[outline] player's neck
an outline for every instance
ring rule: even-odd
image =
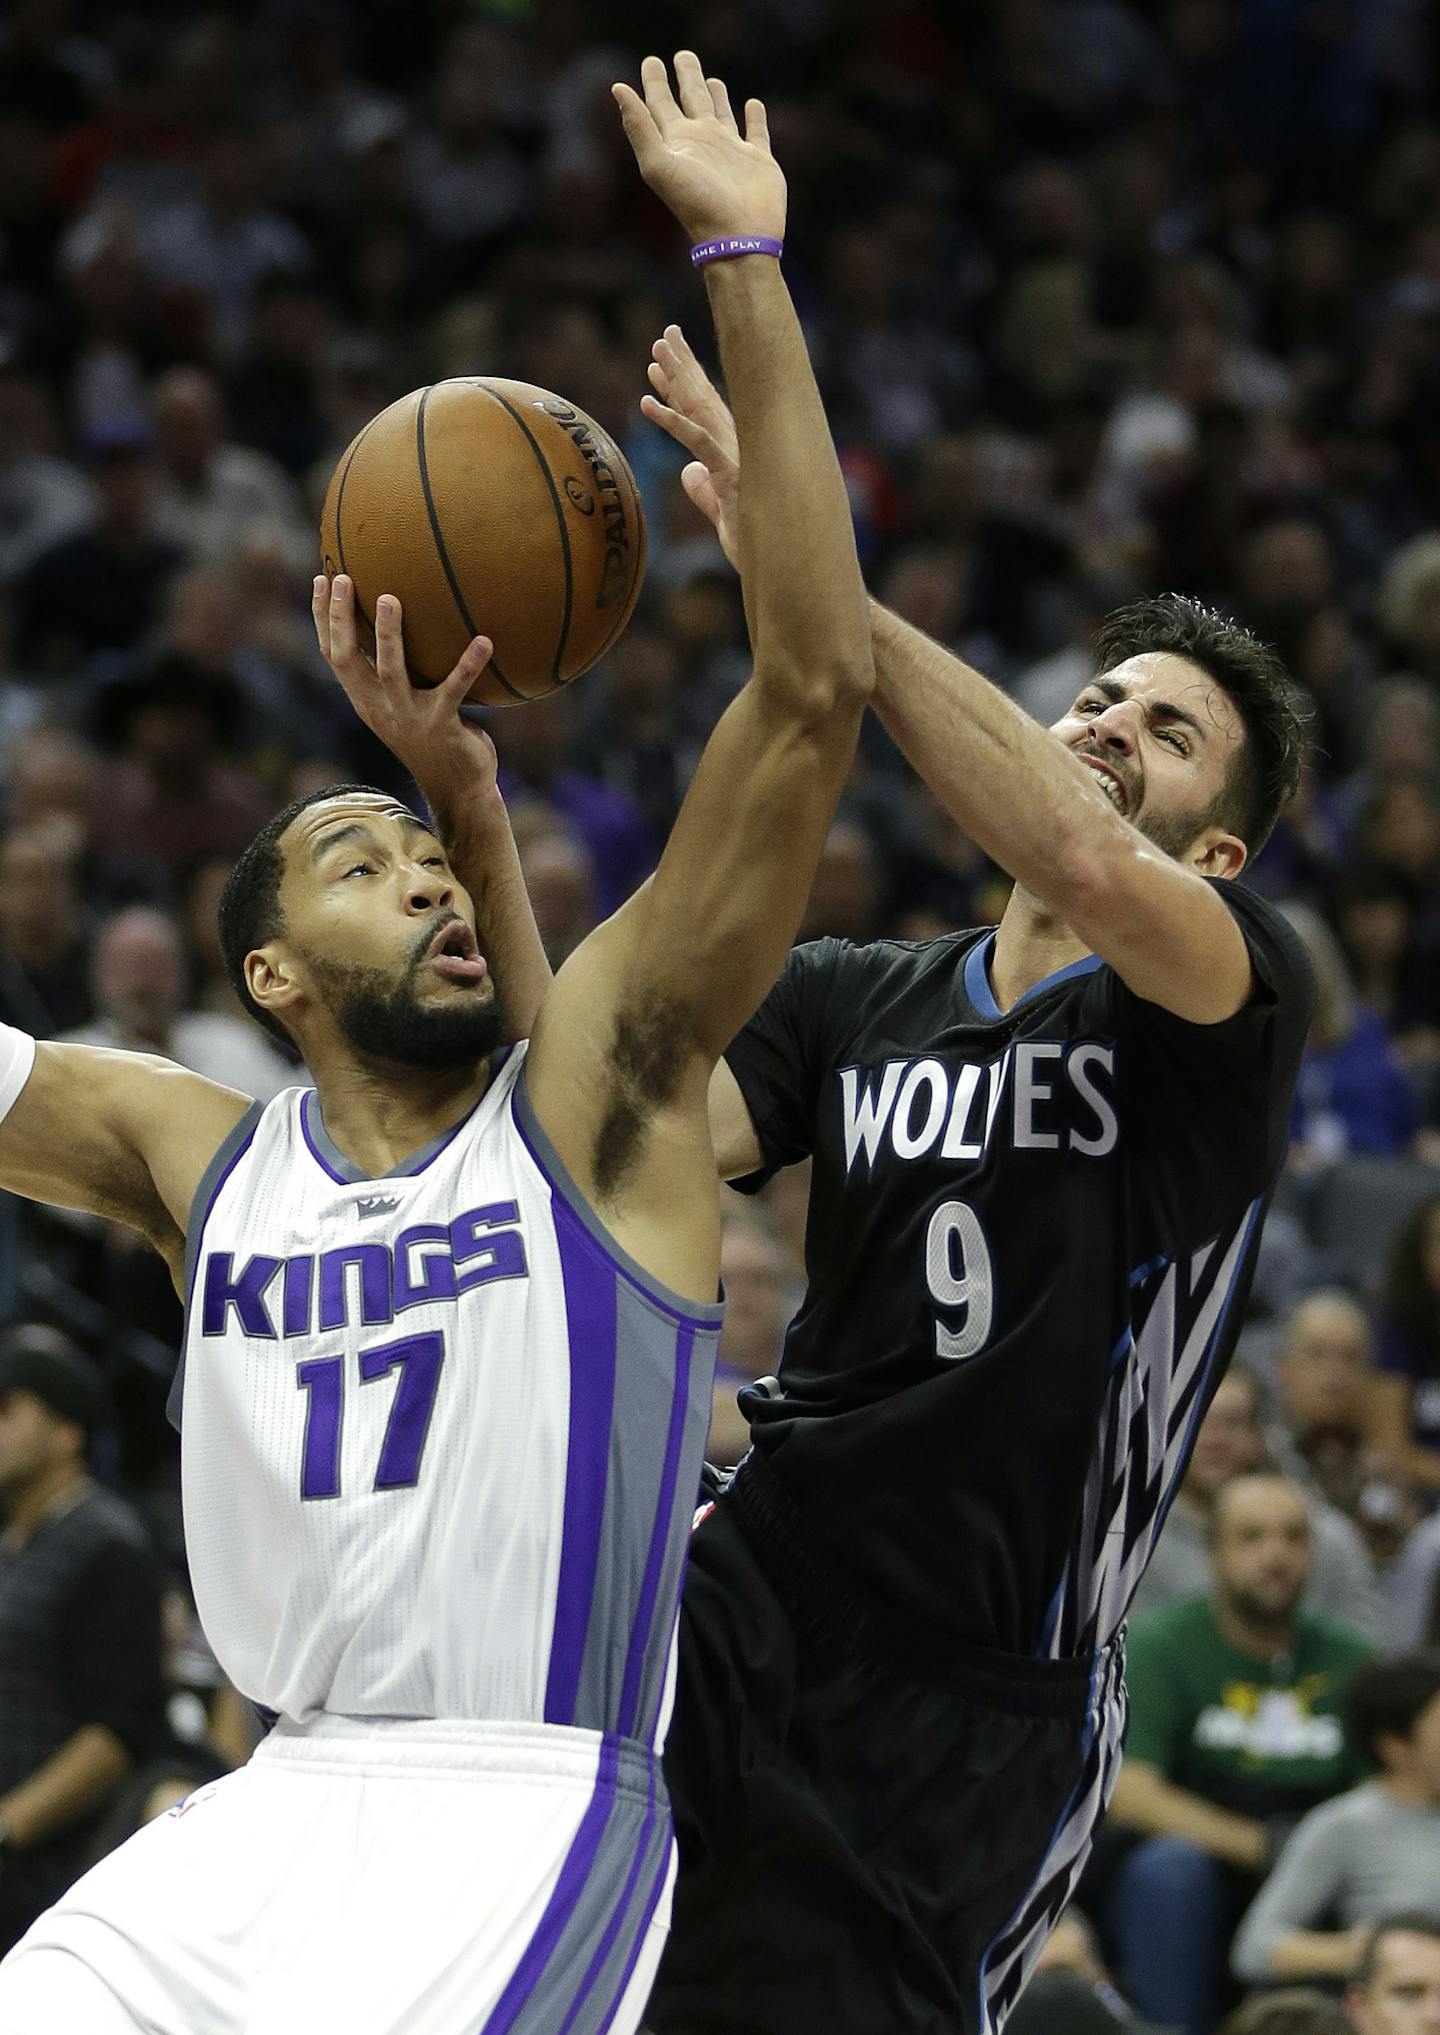
[[[397,1068],[393,1063],[349,1061],[315,1073],[317,1095],[326,1133],[341,1154],[366,1176],[379,1177],[403,1162],[460,1121],[486,1091],[493,1073],[492,1055],[471,1069],[439,1071]]]
[[[1037,984],[1064,967],[1087,957],[1091,951],[1063,922],[1017,884],[1000,921],[990,961],[991,988],[1001,1011],[1006,1011]]]

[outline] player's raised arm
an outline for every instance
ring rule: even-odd
[[[361,648],[356,626],[354,585],[343,573],[332,580],[317,574],[312,587],[312,612],[319,646],[359,717],[412,775],[427,805],[454,870],[475,903],[477,937],[493,966],[508,1038],[528,1038],[552,975],[529,901],[505,802],[498,788],[496,749],[484,730],[464,717],[465,704],[493,649],[488,638],[477,636],[439,687],[421,688],[412,684],[405,660],[402,607],[395,595],[383,594],[376,600],[373,661]]]
[[[560,974],[538,1025],[534,1079],[566,1085],[577,1111],[597,1080],[628,1091],[636,1118],[685,1096],[703,1109],[704,1083],[722,1050],[771,985],[794,937],[827,829],[849,768],[873,676],[865,603],[846,494],[796,314],[776,259],[758,251],[706,263],[706,280],[747,467],[738,543],[754,652],[754,673],[711,737],[655,876],[626,907],[587,941]],[[645,59],[643,98],[623,85],[615,91],[642,173],[697,242],[778,242],[785,223],[785,184],[769,149],[762,106],[749,102],[743,137],[719,81],[706,80],[695,57],[683,52],[674,60],[678,102],[661,61]],[[587,1026],[603,1061],[580,1073],[571,1042]],[[590,1183],[606,1198],[608,1161]],[[563,1032],[563,1056],[550,1042]]]
[[[1122,785],[1145,794],[1150,761],[1163,774],[1177,757],[1197,779],[1231,778],[1237,811],[1247,803],[1235,776],[1256,775],[1256,759],[1237,760],[1246,733],[1204,664],[1204,646],[1193,645],[1186,702],[1158,693],[1181,714],[1167,718],[1099,689],[1080,696],[1060,744],[978,671],[874,601],[869,608],[876,675],[875,708],[906,756],[972,838],[1029,893],[1142,996],[1190,1020],[1209,1024],[1230,1016],[1251,993],[1251,958],[1233,917],[1204,878],[1238,874],[1247,847],[1232,812],[1218,812],[1205,840],[1184,856],[1146,836],[1141,804],[1117,807],[1095,766],[1109,751]],[[710,520],[733,563],[739,515],[740,450],[729,411],[677,326],[656,341],[644,411],[692,455],[682,477],[687,494]],[[1186,610],[1204,616],[1193,604],[1174,602],[1181,626],[1159,635],[1156,654],[1185,660]],[[1291,789],[1297,749],[1264,761],[1275,803]],[[1264,651],[1233,630],[1242,658],[1259,669]],[[1096,727],[1096,740],[1073,724],[1079,716]]]

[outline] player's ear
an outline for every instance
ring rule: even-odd
[[[251,997],[262,1009],[279,1014],[294,1006],[304,990],[294,963],[277,942],[253,951],[246,956],[244,967],[246,981]]]
[[[1248,853],[1245,843],[1237,836],[1219,828],[1207,828],[1197,839],[1188,858],[1202,876],[1227,880],[1237,878],[1246,863]]]

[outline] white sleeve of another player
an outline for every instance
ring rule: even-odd
[[[0,1122],[8,1115],[28,1082],[36,1058],[36,1042],[33,1037],[15,1028],[0,1023]]]

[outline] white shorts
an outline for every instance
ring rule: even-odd
[[[104,1859],[36,1922],[0,1966],[0,2035],[388,2035],[629,2035],[638,2028],[668,1927],[674,1868],[673,1830],[658,1761],[638,1746],[574,1728],[503,1724],[383,1723],[326,1718],[303,1728],[279,1724],[244,1768],[199,1790]]]

